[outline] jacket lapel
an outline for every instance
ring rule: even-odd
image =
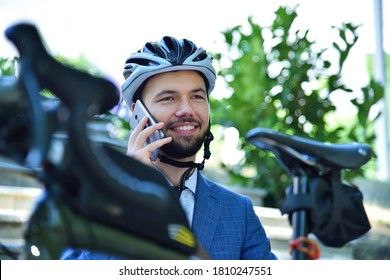
[[[193,217],[192,230],[196,237],[198,241],[202,244],[204,248],[208,251],[217,227],[221,207],[220,206],[221,201],[220,200],[215,192],[215,189],[210,186],[199,171],[198,176],[195,198],[194,215]]]

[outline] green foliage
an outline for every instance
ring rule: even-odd
[[[245,153],[245,157],[240,163],[233,166],[223,165],[233,182],[249,187],[266,189],[268,193],[264,203],[268,206],[275,206],[284,195],[284,191],[289,181],[284,170],[280,167],[273,155],[246,143],[245,136],[250,129],[257,127],[270,128],[284,133],[306,137],[326,142],[346,142],[359,141],[372,145],[375,137],[373,126],[371,107],[383,96],[383,88],[374,81],[362,89],[362,95],[358,99],[342,80],[341,72],[351,49],[358,39],[357,31],[359,27],[349,23],[333,28],[338,34],[333,43],[333,52],[338,53],[338,60],[333,63],[326,58],[326,49],[322,49],[314,42],[308,39],[309,30],[294,31],[292,26],[298,15],[294,8],[280,7],[275,13],[275,19],[270,27],[261,27],[253,21],[252,16],[247,19],[251,31],[247,34],[242,31],[243,26],[237,26],[223,32],[228,52],[214,54],[216,62],[220,64],[218,75],[224,79],[232,94],[228,98],[210,100],[213,113],[213,123],[227,127],[234,127],[240,132],[241,148]],[[327,124],[327,117],[335,112],[336,108],[330,96],[341,92],[350,94],[352,101],[358,112],[358,118],[348,125],[342,124]],[[351,178],[363,173],[364,169],[347,172],[344,177]],[[231,64],[228,67],[221,65],[227,61]]]
[[[17,64],[18,62],[18,58],[15,57],[11,59],[12,58],[8,58],[0,57],[0,76],[10,76],[15,75],[16,71]]]
[[[73,59],[67,58],[61,55],[57,55],[55,58],[63,64],[76,69],[87,72],[94,75],[101,76],[101,72],[93,65],[83,56],[78,57]],[[19,62],[19,57],[9,58],[0,57],[0,76],[6,76],[17,75],[18,66]],[[41,93],[46,96],[51,97],[55,95],[48,90],[44,89]]]
[[[386,108],[390,108],[390,58],[390,54],[384,54],[385,74],[386,86],[385,93],[383,94],[387,95],[384,97],[386,106]],[[374,75],[374,55],[372,54],[368,54],[367,57],[368,67],[368,71],[371,77],[375,76]],[[390,114],[388,111],[387,116],[387,123],[390,124]],[[387,133],[389,139],[390,137],[390,127]]]
[[[101,71],[85,57],[86,56],[81,55],[75,58],[68,58],[61,55],[56,55],[55,58],[62,63],[68,66],[88,73],[92,75],[99,76],[101,77],[103,75]]]

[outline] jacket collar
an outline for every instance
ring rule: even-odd
[[[191,228],[197,239],[208,252],[217,227],[217,226],[221,208],[221,201],[215,192],[215,190],[205,177],[198,171],[197,186],[195,196],[195,201],[193,221]]]

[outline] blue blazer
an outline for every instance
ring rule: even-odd
[[[212,259],[225,260],[231,260],[246,259],[250,260],[259,259],[278,259],[271,251],[270,242],[260,221],[254,210],[253,205],[249,198],[231,191],[207,179],[199,171],[195,199],[194,214],[191,228],[196,237],[210,255]]]
[[[261,259],[268,260],[277,258],[271,251],[270,240],[268,239],[259,219],[254,211],[253,205],[248,197],[233,192],[207,179],[198,171],[193,220],[191,228],[197,239],[201,243],[212,259],[219,260],[234,260],[245,259],[250,260]],[[92,252],[87,250],[71,249],[66,249],[60,259],[119,259],[103,253]]]

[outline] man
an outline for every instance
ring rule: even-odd
[[[205,160],[210,157],[209,145],[213,138],[210,128],[210,116],[209,95],[214,88],[216,76],[211,57],[207,55],[206,51],[187,39],[179,40],[172,37],[164,37],[160,42],[148,42],[143,49],[132,55],[127,59],[124,70],[125,82],[122,87],[122,93],[127,104],[134,110],[135,102],[139,99],[158,123],[147,127],[148,118],[144,117],[137,127],[133,127],[128,143],[128,155],[161,171],[166,177],[174,188],[181,192],[180,201],[187,216],[191,229],[202,246],[213,259],[277,259],[271,251],[270,243],[248,197],[237,194],[205,178],[200,171],[204,168]],[[161,130],[165,137],[148,144],[147,140],[156,130]],[[196,154],[204,144],[204,156],[202,163],[196,163]],[[159,148],[158,158],[153,161],[152,154]],[[93,258],[90,253],[86,258]]]
[[[192,230],[199,241],[213,259],[276,259],[275,255],[270,251],[270,243],[253,209],[253,205],[248,198],[232,192],[208,180],[198,171],[204,167],[205,160],[209,157],[209,144],[212,139],[212,135],[210,131],[210,118],[209,95],[214,88],[216,76],[212,61],[204,49],[196,47],[194,43],[188,40],[180,40],[170,37],[164,37],[160,42],[148,42],[141,51],[130,56],[125,65],[124,74],[126,81],[121,88],[127,103],[134,109],[136,100],[140,99],[151,114],[159,123],[144,129],[147,121],[146,117],[132,132],[128,144],[128,155],[157,168],[165,175],[175,188],[180,188],[192,195],[194,203],[190,203],[190,208],[183,204]],[[166,137],[145,146],[146,139],[157,129],[161,129]],[[205,149],[203,162],[199,164],[195,163],[197,153],[204,143]],[[152,161],[151,154],[159,148],[159,157],[156,161]]]

